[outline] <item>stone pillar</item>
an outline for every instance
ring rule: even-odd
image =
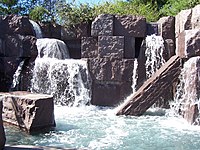
[[[3,149],[4,145],[5,147],[5,141],[6,141],[4,129],[3,124],[2,116],[2,112],[3,104],[1,100],[0,101],[0,150]]]

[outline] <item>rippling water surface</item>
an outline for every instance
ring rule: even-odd
[[[195,150],[199,149],[200,145],[199,138],[200,140],[200,127],[188,125],[185,121],[180,118],[167,116],[164,111],[158,111],[147,113],[146,115],[139,117],[131,117],[115,116],[115,110],[111,108],[102,108],[93,106],[79,107],[67,107],[55,106],[55,118],[56,116],[57,127],[52,131],[40,134],[29,135],[16,129],[12,127],[6,127],[7,144],[15,144],[47,146],[51,146],[73,148],[100,149],[123,149],[132,150],[130,149],[139,150],[156,150],[160,149],[173,150]]]

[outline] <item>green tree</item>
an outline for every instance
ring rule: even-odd
[[[20,7],[16,4],[18,4],[18,0],[0,0],[0,13],[1,15],[14,14],[18,14],[20,11]]]
[[[34,20],[35,21],[43,21],[41,22],[46,21],[48,20],[49,12],[47,9],[41,6],[37,6],[31,10],[29,15],[30,19]]]

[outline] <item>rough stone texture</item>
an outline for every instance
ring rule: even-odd
[[[134,59],[135,57],[135,38],[133,37],[124,37],[124,58],[127,59]]]
[[[81,42],[81,58],[94,58],[98,57],[98,45],[97,38],[93,37],[82,37]]]
[[[159,35],[158,27],[158,23],[147,23],[147,35],[153,35],[151,34]]]
[[[94,80],[107,81],[113,81],[111,82],[118,81],[116,82],[123,81],[132,82],[132,78],[134,65],[134,60],[125,59],[120,61],[116,59],[102,58],[97,58],[95,59],[88,59],[88,65],[92,79]]]
[[[39,94],[34,94],[29,92],[19,91],[18,92],[4,93],[0,93],[2,99],[4,103],[3,108],[3,119],[4,121],[17,126],[27,131],[27,132],[31,132],[39,130],[50,127],[54,127],[55,126],[54,113],[54,108],[53,97],[49,95]]]
[[[146,35],[146,19],[143,17],[138,16],[126,15],[120,16],[116,15],[115,17],[114,30],[114,35],[120,36],[124,36],[141,37],[145,37]]]
[[[189,105],[185,106],[185,110],[183,116],[183,117],[189,124],[200,125],[200,120],[198,119],[197,119],[199,115],[199,111],[198,106],[197,104],[192,105],[188,104]]]
[[[191,21],[192,29],[200,29],[200,5],[195,6],[192,10],[192,14]]]
[[[171,57],[175,55],[175,44],[173,40],[171,39],[167,39],[164,41],[164,45],[165,49],[163,55],[164,60],[166,61],[170,59]]]
[[[160,24],[160,29],[161,27],[160,31],[161,31],[160,35],[165,39],[170,39],[175,40],[175,17],[169,16],[165,17],[163,17],[159,19],[157,23]]]
[[[98,36],[111,36],[113,35],[114,21],[114,16],[109,14],[102,14],[100,15],[96,18],[95,19],[92,23],[91,28],[91,36],[97,37]]]
[[[176,38],[178,37],[179,33],[180,33],[185,30],[189,30],[192,29],[191,24],[192,10],[190,9],[186,10],[183,10],[179,13],[176,15],[175,20],[175,32]]]
[[[61,40],[65,40],[63,41],[67,40],[80,39],[83,37],[88,37],[92,34],[90,33],[91,31],[91,27],[90,23],[81,23],[83,24],[78,24],[72,27],[61,27]]]
[[[110,57],[114,58],[121,59],[124,57],[124,37],[122,36],[99,36],[98,39],[98,48],[99,56],[102,58],[106,58],[104,57],[112,58]]]
[[[180,66],[181,60],[178,56],[174,56],[164,64],[158,71],[141,86],[135,94],[130,97],[130,99],[123,104],[117,114],[118,115],[133,115],[137,116],[141,115],[158,100],[158,98],[166,92],[168,92],[166,89],[170,86],[171,86],[173,82],[177,80],[180,73]]]
[[[91,104],[101,106],[114,106],[118,104],[128,96],[132,91],[131,84],[132,86],[131,82],[120,82],[102,81],[95,81],[93,82],[92,95],[92,99]]]
[[[194,30],[186,30],[179,34],[178,41],[178,48],[176,52],[176,54],[183,58],[191,58],[189,57],[200,55],[200,30],[196,30],[198,29]]]
[[[8,15],[9,16],[5,16],[0,23],[0,35],[9,34],[13,34],[30,35],[34,35],[34,33],[32,25],[29,21],[28,17],[24,16]]]
[[[6,140],[5,133],[3,125],[2,115],[2,111],[3,105],[1,99],[0,102],[0,149],[3,149],[5,145]]]

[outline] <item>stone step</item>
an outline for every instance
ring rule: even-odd
[[[120,110],[117,113],[117,115],[129,115],[140,116],[157,101],[161,95],[169,93],[168,92],[168,87],[172,85],[173,82],[177,81],[178,78],[181,71],[181,58],[178,56],[173,56],[150,78],[137,90],[135,94],[129,97],[129,99],[120,106]]]

